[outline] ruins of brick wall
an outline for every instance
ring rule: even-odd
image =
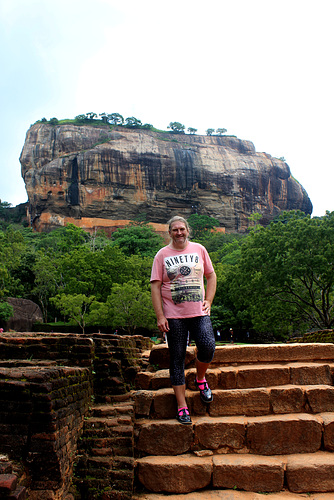
[[[148,347],[150,340],[139,337],[124,338],[113,335],[95,334],[89,337],[80,334],[4,333],[0,335],[0,454],[4,454],[11,460],[20,463],[23,471],[19,481],[29,491],[29,499],[40,499],[61,500],[65,498],[71,484],[78,443],[83,431],[84,420],[89,414],[93,398],[106,402],[111,389],[115,387],[118,394],[125,394],[129,389],[129,384],[139,369],[137,352]]]

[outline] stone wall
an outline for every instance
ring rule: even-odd
[[[139,337],[122,337],[114,335],[94,334],[89,337],[74,334],[16,333],[2,333],[0,337],[0,455],[4,454],[9,460],[20,463],[21,472],[17,485],[26,487],[29,499],[58,500],[65,499],[72,482],[73,468],[76,459],[79,439],[83,433],[84,423],[91,413],[91,408],[94,399],[107,403],[112,394],[125,395],[133,382],[133,378],[140,368],[138,360],[140,352],[149,346],[150,340]]]

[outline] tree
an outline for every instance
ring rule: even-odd
[[[140,127],[146,130],[151,130],[153,129],[153,125],[148,123],[146,123]]]
[[[172,130],[173,133],[182,133],[183,135],[185,128],[185,126],[179,122],[170,122],[167,128]]]
[[[143,225],[132,225],[119,229],[112,234],[112,245],[115,245],[119,247],[125,255],[129,256],[135,254],[145,256],[154,256],[159,249],[163,246],[164,242],[163,238],[158,234],[154,230],[151,226],[145,224]]]
[[[106,325],[110,325],[115,328],[121,327],[125,329],[129,335],[133,335],[138,327],[152,329],[156,326],[155,316],[151,300],[151,295],[147,287],[143,288],[138,281],[133,280],[126,283],[121,284],[113,284],[110,294],[105,304],[94,304],[90,317],[91,324],[98,324],[102,326]]]
[[[79,325],[82,330],[82,333],[84,333],[91,304],[95,301],[95,297],[93,296],[88,297],[83,294],[79,294],[67,295],[63,293],[49,299],[56,307],[63,314],[69,318],[71,322]]]
[[[59,122],[57,118],[55,117],[54,117],[50,119],[49,122],[51,125],[57,125]]]
[[[209,136],[211,136],[214,132],[215,130],[211,128],[209,128],[206,130],[206,134]]]
[[[107,115],[109,123],[113,124],[114,125],[123,125],[124,121],[124,120],[123,116],[118,113],[113,113]]]
[[[75,117],[75,121],[81,123],[85,122],[87,118],[85,114],[81,114],[76,116]]]
[[[220,128],[216,129],[216,134],[220,135],[220,136],[227,132],[227,129],[223,128]]]
[[[7,321],[13,316],[14,312],[13,306],[11,306],[8,302],[0,300],[0,323],[3,322]]]
[[[107,124],[108,122],[108,115],[105,113],[100,113],[99,115],[101,118],[103,122],[103,123]]]
[[[93,119],[97,118],[97,114],[92,112],[88,112],[87,114],[86,112],[86,119],[92,121],[90,120],[95,120]]]
[[[125,121],[125,127],[130,128],[140,128],[142,125],[142,121],[134,117],[127,117]]]
[[[191,236],[196,239],[204,237],[211,233],[214,228],[219,226],[220,222],[216,219],[207,215],[192,214],[187,220],[191,228]]]
[[[197,130],[197,129],[190,127],[188,127],[187,131],[192,135],[196,134]]]
[[[321,218],[311,218],[300,212],[285,212],[278,220],[265,228],[257,226],[245,240],[241,248],[241,255],[234,278],[234,296],[236,301],[250,309],[255,326],[259,329],[284,330],[286,334],[297,329],[324,328],[333,328],[334,321],[334,211]]]

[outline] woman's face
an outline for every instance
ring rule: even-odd
[[[185,245],[187,241],[189,236],[189,232],[186,226],[183,222],[179,221],[176,221],[172,223],[170,232],[169,233],[174,245],[177,247],[177,246],[181,246]]]

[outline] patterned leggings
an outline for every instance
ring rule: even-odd
[[[170,329],[167,333],[167,338],[170,356],[170,378],[173,386],[185,385],[185,376],[184,372],[188,333],[188,331],[191,339],[195,341],[197,348],[197,360],[204,363],[210,363],[213,359],[215,348],[215,339],[211,321],[209,316],[198,316],[198,317],[175,319],[168,319]]]

